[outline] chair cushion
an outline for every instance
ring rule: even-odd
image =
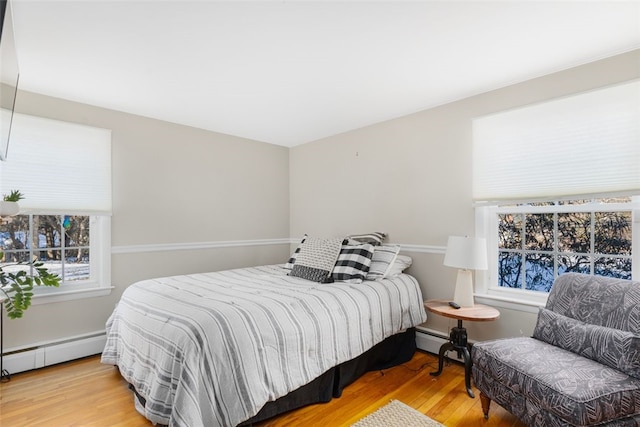
[[[546,308],[562,315],[587,323],[630,332],[636,335],[640,335],[640,282],[593,275],[574,273],[564,273],[557,277],[553,285],[547,301]]]
[[[544,308],[540,308],[537,323],[533,333],[533,337],[612,367],[636,378],[640,379],[640,337],[626,331],[589,324],[567,317]]]
[[[640,412],[640,380],[597,362],[569,351],[533,338],[525,337],[517,337],[478,343],[473,346],[472,353],[474,379],[478,388],[489,396],[499,401],[489,389],[501,394],[504,388],[522,398],[510,402],[509,411],[522,418],[536,417],[526,411],[537,410],[547,412],[571,425],[580,426],[589,426],[613,420],[630,419]],[[528,402],[533,404],[523,408]]]

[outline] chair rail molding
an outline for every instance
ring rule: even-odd
[[[242,247],[280,245],[293,243],[292,239],[288,238],[279,238],[275,239],[265,239],[243,240],[196,242],[172,243],[146,244],[134,245],[126,245],[112,246],[111,254],[120,254],[167,251],[190,250],[221,248]]]
[[[284,245],[297,244],[300,240],[299,236],[294,238],[255,239],[249,240],[239,240],[219,241],[197,242],[167,243],[123,245],[112,246],[111,251],[112,254],[122,254],[169,251],[210,249],[217,248],[246,247],[257,246]],[[445,254],[446,246],[396,243],[401,247],[402,251],[408,252],[438,254]]]

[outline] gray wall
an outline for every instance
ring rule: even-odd
[[[113,192],[112,242],[115,251],[112,257],[112,284],[115,288],[109,296],[62,302],[33,305],[20,320],[6,320],[4,346],[8,349],[67,338],[104,330],[106,320],[123,291],[129,284],[144,278],[283,262],[289,255],[289,244],[211,247],[202,249],[170,250],[173,244],[195,245],[200,243],[287,239],[289,235],[289,152],[287,148],[211,132],[25,92],[19,92],[16,109],[22,113],[112,129],[112,170]]]
[[[447,235],[474,235],[475,219],[471,195],[472,135],[471,118],[640,77],[640,49],[632,52],[602,60],[427,110],[293,148],[290,153],[291,217],[291,236],[312,235],[333,236],[370,231],[387,231],[391,242],[410,245],[407,254],[414,258],[414,264],[409,271],[420,281],[424,298],[451,298],[457,270],[442,266]],[[500,308],[502,318],[495,322],[469,325],[471,339],[484,339],[494,337],[532,334],[536,314],[507,308]],[[431,314],[425,326],[445,333],[453,322]]]

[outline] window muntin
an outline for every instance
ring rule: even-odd
[[[631,198],[624,198],[589,200],[577,200],[537,203],[500,207],[496,209],[494,218],[497,223],[497,240],[495,244],[497,255],[497,281],[489,287],[516,289],[544,293],[548,293],[555,277],[565,272],[576,272],[631,279],[632,270],[632,247],[633,221]]]

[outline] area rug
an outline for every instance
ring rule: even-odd
[[[407,405],[397,400],[391,400],[391,402],[380,408],[352,425],[352,427],[440,427],[444,425],[428,417]]]

